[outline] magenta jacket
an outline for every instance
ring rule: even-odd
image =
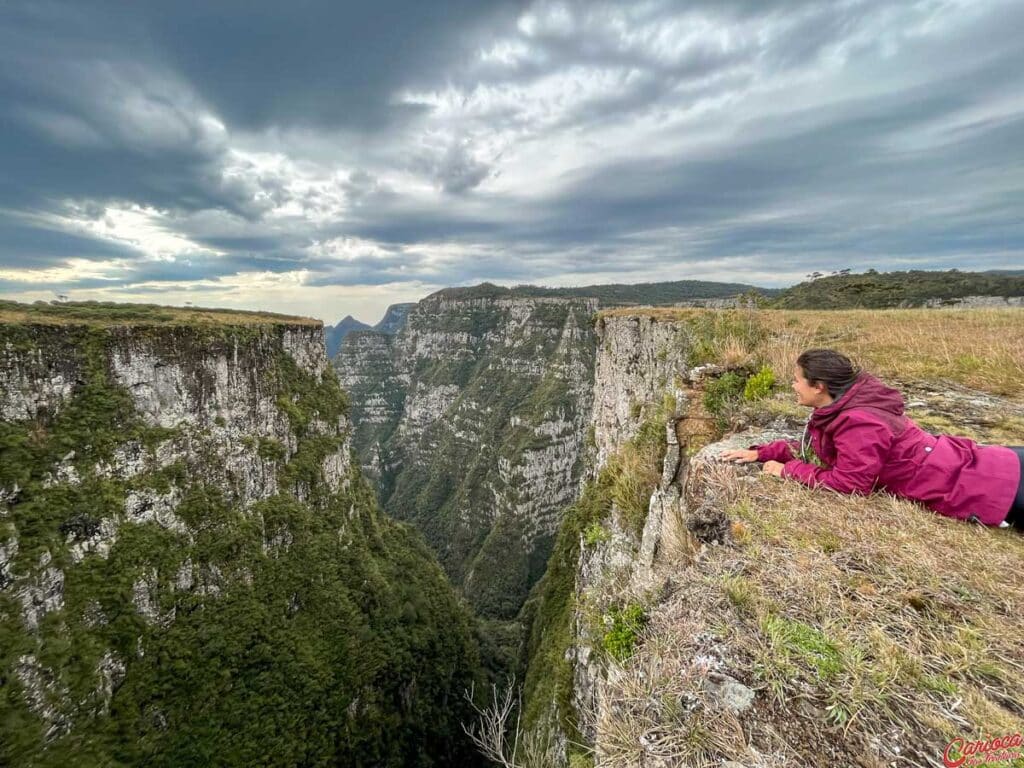
[[[930,434],[905,415],[902,394],[863,371],[849,389],[831,404],[812,411],[805,434],[816,456],[825,464],[824,468],[794,457],[801,443],[783,440],[757,446],[758,460],[784,462],[783,475],[812,487],[823,485],[843,493],[869,493],[876,489],[919,502],[940,514],[961,519],[975,518],[985,525],[999,525],[1007,516],[1020,481],[1021,465],[1015,453],[1003,446],[983,446],[967,438]]]

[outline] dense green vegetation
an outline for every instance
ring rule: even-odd
[[[870,270],[862,274],[831,275],[798,284],[787,289],[770,302],[769,306],[782,309],[840,309],[906,307],[922,306],[930,299],[951,300],[967,296],[1000,296],[1009,297],[1024,296],[1024,275],[962,272],[957,270],[941,271],[924,271],[878,272]]]
[[[609,612],[609,627],[602,638],[602,647],[609,655],[617,660],[622,661],[631,656],[640,638],[640,634],[647,622],[648,618],[644,607],[637,603],[632,603],[620,608],[616,608]]]
[[[665,305],[694,299],[715,298],[727,298],[752,291],[768,298],[778,293],[778,289],[767,289],[740,283],[729,283],[693,280],[683,280],[671,282],[595,285],[576,287],[554,288],[526,285],[505,288],[489,283],[469,287],[447,288],[433,294],[429,298],[462,299],[528,298],[546,297],[579,298],[595,298],[604,307],[631,305]]]
[[[442,766],[478,764],[460,728],[470,715],[462,695],[478,674],[478,653],[471,619],[418,534],[380,514],[373,491],[354,470],[344,491],[330,493],[320,471],[324,456],[339,449],[339,437],[311,429],[314,422],[333,424],[348,411],[346,398],[330,373],[319,381],[279,349],[262,375],[279,387],[278,406],[287,414],[299,448],[287,463],[280,444],[253,438],[245,449],[277,461],[282,493],[243,510],[224,489],[231,487],[180,463],[127,478],[97,471],[127,444],[141,444],[151,460],[157,447],[185,438],[199,454],[186,460],[217,464],[198,435],[144,425],[129,395],[112,381],[108,360],[123,329],[76,325],[46,328],[0,325],[0,347],[33,344],[67,368],[76,387],[60,411],[19,422],[0,421],[0,491],[19,491],[0,510],[0,546],[18,542],[0,604],[0,764],[25,766],[250,765]],[[165,493],[174,487],[182,496],[173,513],[186,528],[125,519],[125,497],[131,491]],[[23,594],[46,566],[63,572],[63,603],[44,615],[34,630],[24,624]],[[108,554],[73,555],[73,549],[98,533],[102,520],[116,520],[118,530]],[[55,478],[55,469],[65,458],[81,481]],[[26,687],[24,669],[35,667],[43,686]],[[43,718],[33,698],[40,692],[51,713]],[[279,335],[268,331],[257,346],[280,344]]]

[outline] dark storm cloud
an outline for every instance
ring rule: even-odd
[[[231,123],[252,127],[297,123],[375,129],[406,116],[413,108],[392,103],[391,94],[458,63],[498,26],[512,21],[522,3],[449,0],[443,3],[386,0],[370,3],[316,1],[284,6],[278,2],[234,0],[227,2],[152,2],[133,10],[152,41]],[[124,3],[111,2],[112,13],[122,13]]]
[[[316,3],[285,9],[278,3],[57,3],[6,3],[0,10],[0,156],[5,171],[0,184],[0,204],[25,206],[60,197],[128,200],[140,204],[188,210],[221,207],[251,215],[258,213],[246,207],[249,189],[233,189],[217,176],[225,148],[216,135],[207,135],[188,107],[205,107],[235,128],[312,124],[375,129],[400,119],[411,108],[393,103],[393,89],[463,56],[473,31],[502,10],[476,1],[445,3],[442,9],[428,3],[377,3],[356,8],[354,4]],[[169,74],[173,79],[153,77],[153,72]]]
[[[620,274],[623,282],[661,270],[728,261],[768,274],[833,266],[1006,266],[1024,254],[1024,50],[1015,31],[1024,26],[1024,6],[1018,3],[783,2],[487,3],[466,0],[444,3],[93,2],[38,1],[0,5],[0,270],[40,270],[64,266],[71,257],[102,266],[67,284],[3,275],[3,292],[117,286],[164,293],[192,285],[213,289],[245,274],[303,274],[306,287],[403,282],[537,281],[575,271]],[[111,209],[136,212],[89,236],[83,222],[106,220]]]
[[[938,267],[957,257],[980,258],[986,252],[1024,252],[1024,222],[1019,215],[1024,197],[1023,149],[1018,137],[1024,134],[1024,112],[975,121],[944,130],[932,146],[913,146],[930,125],[967,110],[980,109],[1019,82],[1024,66],[1024,47],[953,77],[939,78],[878,97],[836,103],[826,115],[817,106],[744,127],[729,144],[693,157],[624,160],[584,170],[556,196],[521,205],[513,220],[461,222],[451,216],[445,221],[471,243],[488,229],[504,242],[548,247],[549,252],[564,254],[571,248],[582,249],[583,256],[560,255],[563,264],[594,268],[624,266],[623,254],[638,247],[633,235],[668,228],[694,228],[695,234],[680,238],[674,259],[695,262],[709,258],[761,254],[786,256],[795,267],[817,264],[823,256],[838,262],[899,265],[901,256],[933,261]],[[428,218],[406,217],[402,222],[364,228],[368,236],[407,242],[437,238],[438,223]],[[779,206],[807,211],[787,214],[787,220],[756,224],[742,221]],[[947,210],[947,198],[969,198],[955,213]],[[828,36],[845,25],[828,27]],[[900,150],[903,139],[912,145]]]

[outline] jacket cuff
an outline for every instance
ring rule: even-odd
[[[757,461],[762,463],[772,460],[784,462],[790,459],[792,455],[786,442],[784,441],[776,441],[770,443],[750,446],[750,450],[757,450]]]
[[[803,469],[806,467],[813,467],[813,466],[799,459],[794,459],[784,462],[781,475],[784,478],[794,479],[800,482],[805,482]]]

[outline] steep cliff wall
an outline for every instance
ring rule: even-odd
[[[117,322],[90,307],[37,322],[31,317],[0,324],[0,717],[0,763],[25,765],[192,764],[292,764],[413,765],[422,753],[442,761],[463,759],[458,701],[474,675],[476,654],[466,614],[417,538],[382,516],[351,458],[348,403],[326,358],[320,324],[241,318],[174,317],[168,322]]]
[[[683,455],[676,424],[691,415],[698,428],[682,435],[707,433],[703,413],[693,413],[688,376],[693,334],[686,324],[662,323],[646,316],[602,317],[596,324],[597,350],[592,396],[592,432],[596,450],[582,495],[565,513],[547,571],[523,611],[531,632],[524,652],[526,727],[556,746],[552,759],[564,760],[574,745],[593,743],[598,691],[604,668],[600,645],[604,620],[629,603],[629,596],[647,586],[650,568],[666,523],[677,511],[679,492],[678,472]],[[655,471],[640,471],[641,465],[655,466]]]
[[[420,302],[410,311],[404,328],[394,337],[364,331],[350,335],[334,363],[355,404],[356,448],[365,469],[379,479],[382,501],[389,514],[416,525],[439,554],[442,564],[481,615],[508,618],[516,614],[530,587],[542,573],[561,509],[577,496],[590,411],[594,343],[592,316],[597,306],[593,300],[553,298],[454,298],[442,293]]]

